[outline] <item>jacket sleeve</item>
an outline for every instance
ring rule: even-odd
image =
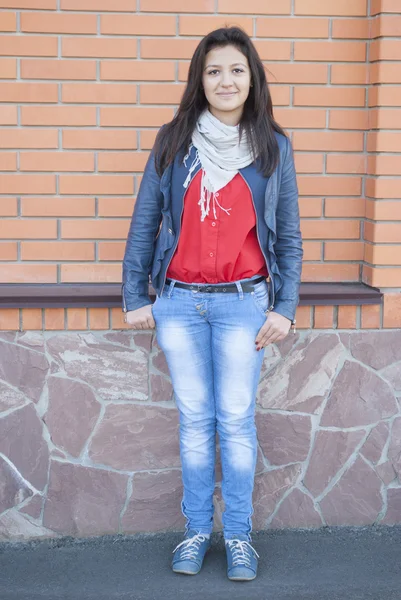
[[[298,191],[293,151],[291,142],[287,137],[286,151],[284,159],[276,214],[276,223],[277,237],[275,248],[277,263],[282,279],[282,285],[276,294],[274,311],[288,318],[294,323],[296,310],[299,300],[299,291],[301,279],[303,252],[298,199]]]
[[[124,312],[138,309],[151,303],[149,295],[149,276],[153,258],[155,242],[160,226],[162,212],[162,193],[160,189],[160,178],[156,171],[155,163],[154,150],[152,150],[146,165],[134,208],[126,244],[122,270],[122,307]]]

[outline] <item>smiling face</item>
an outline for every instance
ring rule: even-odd
[[[237,125],[241,118],[245,101],[248,97],[251,83],[251,73],[247,58],[235,46],[229,45],[224,47],[217,47],[211,50],[206,56],[205,65],[202,78],[202,82],[206,98],[209,104],[209,109],[212,114],[227,125]]]

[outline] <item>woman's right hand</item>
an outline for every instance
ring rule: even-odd
[[[129,311],[125,313],[126,322],[129,327],[133,329],[155,329],[155,322],[153,318],[152,309],[151,310],[152,304],[150,304],[135,310]]]

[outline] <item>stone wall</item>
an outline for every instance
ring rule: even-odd
[[[180,506],[182,493],[178,435],[178,415],[163,354],[158,348],[152,333],[131,331],[71,332],[0,332],[0,540],[65,536],[91,536],[105,534],[183,530],[184,520]],[[314,528],[329,525],[401,524],[401,330],[361,331],[302,331],[267,349],[258,395],[256,420],[258,429],[259,453],[255,482],[253,529],[301,527]],[[215,530],[221,530],[221,470],[218,450],[216,463]]]

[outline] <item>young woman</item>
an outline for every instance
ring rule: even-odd
[[[126,322],[134,329],[156,329],[158,343],[166,356],[180,418],[180,452],[184,492],[180,508],[187,520],[184,540],[173,550],[172,568],[176,573],[195,574],[200,571],[213,527],[215,475],[215,434],[219,434],[223,477],[222,494],[225,505],[223,524],[229,579],[250,580],[256,578],[258,554],[251,544],[252,497],[257,453],[255,418],[255,399],[265,347],[286,337],[291,327],[295,328],[295,313],[298,302],[303,252],[299,216],[297,183],[291,143],[273,117],[272,102],[263,65],[249,37],[238,27],[219,29],[208,34],[199,44],[190,63],[188,83],[176,116],[160,130],[145,170],[132,218],[124,256],[122,296]],[[148,295],[149,275],[157,296],[153,306]]]

